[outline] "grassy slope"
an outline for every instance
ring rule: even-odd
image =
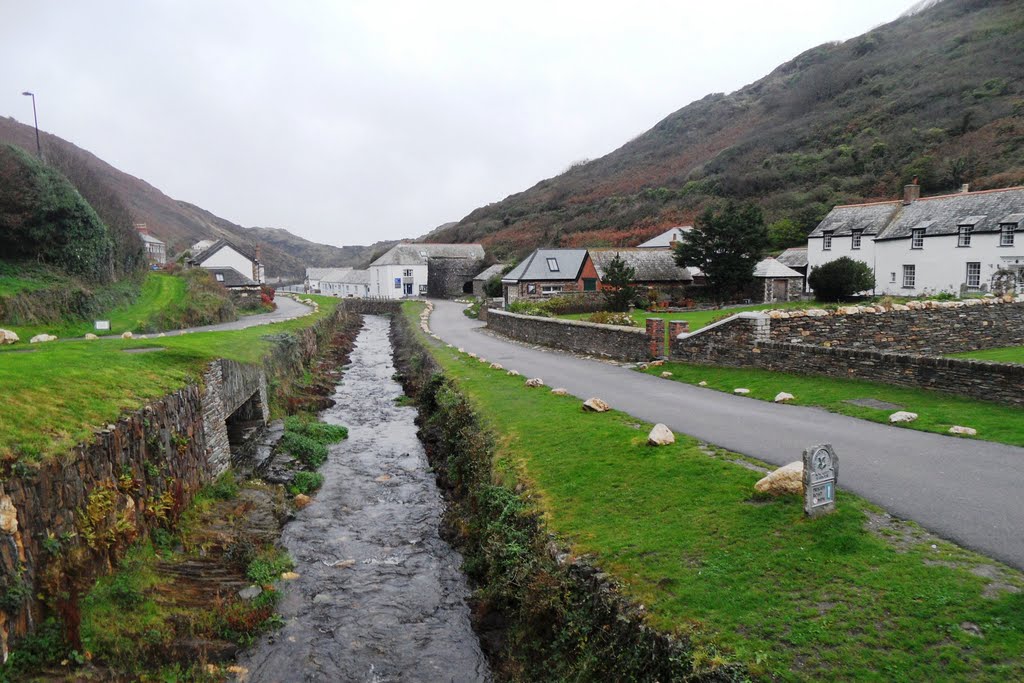
[[[576,399],[523,388],[523,377],[509,377],[450,349],[433,347],[437,360],[470,396],[499,437],[498,469],[530,481],[550,528],[581,553],[593,553],[600,564],[626,583],[625,591],[647,606],[653,624],[691,633],[699,643],[713,641],[732,648],[756,670],[795,680],[1008,680],[1024,677],[1024,593],[981,597],[985,582],[968,568],[992,563],[984,558],[922,535],[910,524],[908,545],[898,553],[885,539],[864,529],[865,512],[876,508],[841,490],[838,513],[815,521],[805,520],[798,500],[751,501],[752,485],[761,475],[705,453],[696,441],[683,436],[675,445],[654,450],[644,445],[648,427],[621,413],[583,414]],[[958,625],[969,621],[982,627],[983,640],[968,634]],[[1012,573],[1012,582],[1022,584],[1020,574]]]
[[[793,308],[810,308],[820,305],[813,302],[800,301],[733,307],[722,309],[699,310],[676,312],[647,311],[639,309],[634,309],[631,314],[638,327],[645,327],[647,318],[660,318],[666,320],[686,320],[689,324],[690,330],[694,331],[716,321],[741,312]],[[564,319],[587,320],[591,314],[569,314],[557,316]]]
[[[990,349],[957,354],[953,354],[953,357],[972,358],[1003,363],[1009,363],[1024,364],[1024,347],[1007,347],[1003,348]]]
[[[33,352],[0,351],[0,427],[0,459],[15,456],[32,459],[63,453],[76,443],[90,438],[94,428],[116,420],[123,410],[137,409],[147,401],[179,388],[199,376],[205,364],[212,358],[222,357],[248,363],[258,362],[270,350],[272,342],[264,337],[306,327],[333,311],[339,300],[331,297],[312,297],[321,303],[320,312],[291,321],[230,332],[201,333],[147,340],[104,339],[92,341],[71,341],[38,345]],[[123,349],[156,346],[167,349],[160,352],[137,354],[122,353]]]

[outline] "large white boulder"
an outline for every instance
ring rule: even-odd
[[[85,340],[95,340],[99,338],[98,336],[93,333],[87,333],[83,336]]]
[[[0,345],[8,344],[12,344],[18,342],[20,338],[16,333],[10,330],[0,329]]]
[[[651,446],[661,446],[671,444],[675,442],[675,437],[672,431],[666,425],[659,423],[654,426],[648,435],[647,444]]]
[[[601,399],[593,396],[582,404],[582,409],[587,412],[605,412],[611,409],[610,407],[606,402]]]
[[[774,397],[774,402],[779,403],[783,403],[791,401],[796,397],[790,393],[786,392],[780,392]]]
[[[952,426],[948,431],[952,434],[958,435],[973,436],[977,435],[977,430],[973,428],[962,426]]]
[[[126,331],[120,336],[124,339],[130,339],[133,337],[133,333],[130,331]]]
[[[747,388],[735,388],[733,391],[734,394],[741,395],[746,395],[750,393],[750,390]]]
[[[803,490],[803,461],[794,461],[770,473],[755,484],[755,491],[775,496],[791,494],[801,494]]]
[[[33,336],[30,340],[31,344],[39,343],[43,343],[57,340],[56,336],[44,333]]]
[[[565,388],[559,387],[551,390],[552,395],[566,396],[570,393]]]
[[[907,411],[898,411],[891,414],[889,418],[890,423],[908,423],[918,419],[918,414]]]
[[[536,388],[543,387],[545,382],[540,378],[532,378],[525,381],[525,386],[529,388]]]

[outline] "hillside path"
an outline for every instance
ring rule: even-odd
[[[274,300],[278,307],[274,311],[242,317],[235,321],[168,331],[163,332],[164,336],[175,336],[188,332],[228,331],[245,329],[250,327],[289,320],[303,316],[312,312],[313,308],[288,297],[279,297]],[[160,333],[134,335],[134,338],[140,338],[145,339],[157,337]]]
[[[769,403],[662,379],[610,363],[585,359],[553,350],[542,350],[481,331],[482,323],[462,315],[464,305],[438,300],[430,320],[431,330],[447,342],[532,377],[541,377],[548,386],[561,386],[580,398],[601,397],[614,408],[651,423],[664,423],[675,431],[778,466],[800,459],[804,448],[819,443],[832,443],[840,460],[839,487],[856,493],[898,517],[913,520],[941,536],[1016,567],[1024,569],[1024,448],[928,433],[851,418],[815,408]]]

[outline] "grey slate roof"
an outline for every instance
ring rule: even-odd
[[[639,248],[666,248],[670,247],[673,241],[681,241],[684,233],[693,229],[692,226],[675,226],[656,236],[638,245]]]
[[[218,280],[218,282],[226,287],[258,286],[258,283],[234,269],[229,267],[210,267],[205,269],[210,271],[215,280],[218,274],[222,276],[224,280]]]
[[[149,234],[138,232],[139,236],[145,243],[160,244],[165,244],[164,242],[156,238]]]
[[[587,249],[538,249],[502,278],[502,283],[515,283],[521,281],[561,281],[577,279],[587,256]],[[549,257],[557,260],[558,271],[549,270],[548,262]]]
[[[756,264],[754,269],[753,276],[757,278],[803,278],[802,274],[790,268],[774,258],[769,257],[764,259]]]
[[[190,262],[196,265],[200,265],[211,257],[223,247],[228,246],[251,261],[255,261],[255,257],[251,254],[225,239],[218,239],[210,246],[203,251],[191,257]]]
[[[775,258],[781,263],[791,268],[808,267],[808,251],[806,246],[788,248]]]
[[[926,236],[957,234],[960,225],[972,225],[974,233],[999,232],[1001,224],[1013,224],[1019,227],[1024,219],[1024,186],[1004,189],[921,198],[905,206],[902,201],[835,207],[809,236],[818,237],[831,229],[836,236],[849,235],[852,227],[862,227],[865,235],[875,235],[877,240],[910,238],[914,229],[924,229]]]
[[[428,258],[445,258],[483,260],[484,256],[484,250],[481,244],[438,244],[416,243],[405,243],[396,245],[386,252],[370,265],[376,266],[393,265],[426,265]]]
[[[370,282],[370,274],[369,270],[348,269],[349,272],[345,274],[343,278],[339,281],[343,284],[352,284],[356,285],[361,284],[368,285]]]
[[[495,276],[501,276],[506,265],[498,263],[490,266],[475,276],[472,280],[477,280],[486,281]]]
[[[350,268],[320,267],[306,268],[306,278],[312,280],[334,282],[341,282],[340,277],[344,275],[345,271],[352,270]]]
[[[609,265],[616,255],[636,271],[635,282],[691,282],[693,278],[689,270],[676,264],[672,250],[636,247],[634,248],[613,248],[589,249],[590,254],[600,278],[604,279]]]

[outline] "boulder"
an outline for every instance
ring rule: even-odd
[[[55,341],[58,337],[44,333],[33,336],[30,340],[30,343],[34,344],[37,343],[43,343],[53,341]]]
[[[610,407],[606,402],[601,399],[593,396],[582,404],[582,409],[586,412],[605,412],[611,409]]]
[[[703,380],[698,383],[698,386],[704,387],[708,386],[708,383],[705,381]]]
[[[525,386],[529,388],[536,388],[543,387],[545,382],[540,378],[532,378],[525,381]]]
[[[13,331],[4,329],[0,329],[0,345],[8,344],[12,344],[19,341],[19,336]]]
[[[755,484],[755,491],[775,496],[793,494],[803,494],[803,461],[796,461],[788,464],[770,473]]]
[[[973,428],[962,426],[953,426],[948,430],[950,434],[961,435],[973,436],[977,435],[977,430]]]
[[[651,367],[659,367],[665,364],[663,360],[656,360],[649,363],[650,368]]]
[[[458,353],[465,353],[465,349],[462,347],[460,347],[457,349]]]
[[[750,393],[750,390],[746,388],[735,388],[733,391],[734,394],[742,395],[746,395]]]
[[[780,392],[774,397],[774,402],[779,403],[784,403],[792,400],[796,397],[790,393],[786,392]]]
[[[312,500],[308,495],[299,493],[295,496],[293,500],[294,505],[298,509],[302,509],[310,504]]]
[[[675,442],[675,437],[672,431],[666,425],[659,423],[654,426],[648,435],[647,444],[650,446],[658,446],[669,445]]]
[[[238,591],[238,596],[244,600],[253,600],[262,593],[262,587],[255,585],[251,585],[246,588]]]
[[[297,579],[301,576],[297,573],[292,571],[287,571],[282,573],[280,579],[288,581]]]
[[[92,333],[88,333],[84,335],[84,339],[87,340],[95,340],[99,338],[98,336]]]
[[[569,394],[567,389],[559,387],[560,388],[555,388],[551,390],[552,394],[560,396],[565,396]]]
[[[668,378],[673,376],[673,373],[669,371],[664,371],[659,375],[663,378]]]
[[[133,333],[130,331],[124,331],[126,332],[122,333],[121,338],[126,339],[130,339],[133,337]]]
[[[9,535],[14,535],[18,530],[18,521],[16,508],[10,496],[5,494],[0,499],[0,531]]]
[[[500,370],[504,370],[503,366],[499,363],[491,363],[490,365],[490,369]]]
[[[918,414],[907,411],[897,411],[889,416],[890,423],[897,423],[912,422],[918,418]]]
[[[638,370],[645,370],[649,367],[647,363],[640,363],[637,367]]]
[[[484,363],[485,364],[489,362],[483,357],[479,357],[478,360],[480,363]]]
[[[509,370],[506,374],[509,376],[515,377],[520,376],[519,372],[515,370]]]
[[[467,354],[469,358],[471,358],[475,359],[478,357],[477,354],[471,352]]]

